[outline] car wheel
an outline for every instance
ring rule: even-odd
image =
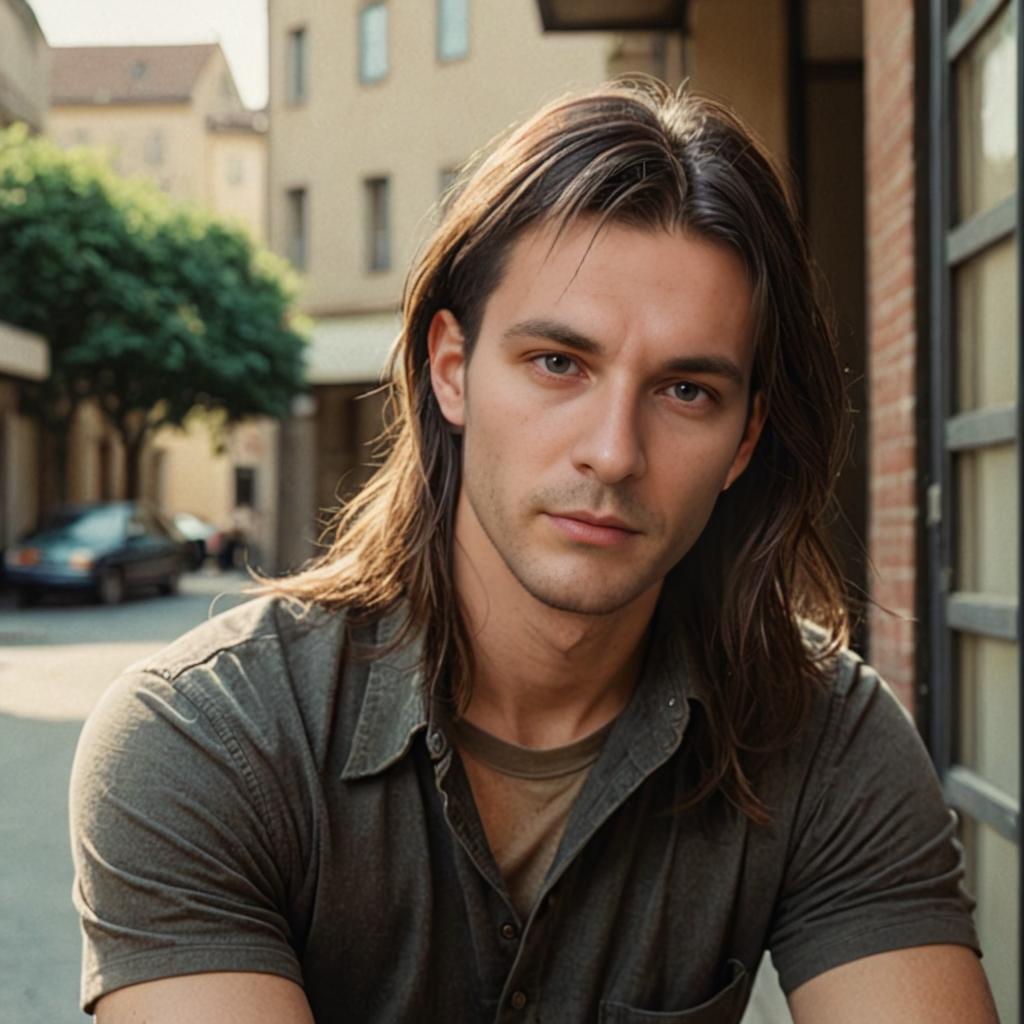
[[[124,581],[122,573],[118,569],[111,567],[107,567],[102,570],[98,580],[97,589],[99,600],[106,605],[115,605],[121,603],[124,597]]]
[[[165,594],[172,595],[176,594],[179,589],[181,570],[176,568],[170,573],[160,587],[161,592]]]

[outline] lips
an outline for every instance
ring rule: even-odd
[[[611,516],[597,516],[581,510],[561,513],[546,513],[551,524],[564,535],[577,542],[597,546],[607,547],[626,543],[631,539],[639,535],[639,531],[632,528],[622,520]]]

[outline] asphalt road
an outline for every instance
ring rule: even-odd
[[[248,582],[242,574],[202,573],[185,577],[180,595],[172,597],[141,595],[113,608],[63,600],[24,611],[0,604],[0,781],[3,796],[0,835],[0,1020],[6,1024],[65,1024],[87,1020],[77,1007],[80,943],[77,919],[70,901],[72,878],[67,828],[67,783],[80,726],[99,695],[123,668],[205,620],[212,609],[218,613],[245,598],[237,592]]]
[[[130,663],[163,646],[208,617],[246,599],[239,592],[248,580],[241,574],[202,573],[185,577],[180,595],[172,597],[141,595],[118,607],[103,607],[75,601],[62,601],[23,611],[0,602],[0,782],[3,800],[0,818],[0,1023],[5,1024],[68,1024],[86,1020],[78,1008],[80,945],[78,922],[70,900],[72,877],[67,828],[67,782],[81,724],[105,687]],[[787,1024],[792,1021],[769,967],[760,974],[744,1024]]]

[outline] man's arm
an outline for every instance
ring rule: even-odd
[[[987,981],[977,956],[968,947],[952,945],[927,945],[892,951],[861,958],[824,972],[795,989],[788,998],[795,1024],[998,1024],[998,1018]]]
[[[313,1024],[313,1018],[301,986],[287,979],[269,974],[241,972],[217,972],[174,977],[134,985],[119,989],[101,998],[96,1007],[96,1024]]]

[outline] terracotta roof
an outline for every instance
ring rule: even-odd
[[[50,105],[72,104],[188,102],[204,66],[217,48],[217,44],[189,45],[62,47],[52,47]]]

